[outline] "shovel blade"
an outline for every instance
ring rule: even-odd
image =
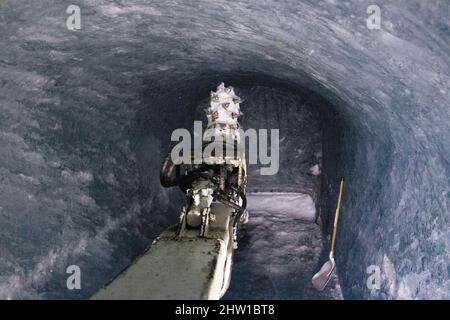
[[[315,288],[320,291],[323,291],[326,286],[330,280],[336,265],[334,259],[330,259],[325,263],[324,264],[320,270],[314,275],[312,279],[312,283]]]

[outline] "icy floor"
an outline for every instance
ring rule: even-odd
[[[248,207],[250,214],[250,219],[248,224],[240,230],[239,249],[235,252],[233,273],[230,287],[223,299],[343,299],[338,278],[335,274],[325,290],[321,292],[316,291],[311,284],[311,279],[314,273],[317,272],[326,257],[327,251],[322,252],[322,239],[320,227],[314,223],[315,213],[315,206],[310,196],[298,193],[256,193],[248,195]]]

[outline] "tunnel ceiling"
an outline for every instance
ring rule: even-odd
[[[291,90],[309,92],[326,101],[319,110],[324,124],[323,165],[324,216],[332,212],[339,176],[346,176],[346,187],[336,257],[345,298],[450,298],[449,261],[450,254],[449,208],[450,204],[450,76],[449,5],[447,1],[376,1],[382,10],[382,30],[369,30],[366,25],[368,1],[137,1],[79,1],[83,29],[69,32],[65,25],[69,1],[21,0],[0,2],[0,106],[0,144],[0,221],[2,225],[0,267],[0,297],[68,297],[61,290],[59,280],[65,279],[64,266],[74,262],[89,269],[84,293],[71,293],[71,297],[85,297],[131,260],[159,230],[175,219],[182,198],[175,190],[161,190],[157,176],[161,159],[168,150],[167,142],[174,128],[190,126],[195,105],[222,79],[248,86],[260,79],[282,83]],[[366,268],[371,265],[381,267],[382,285],[379,290],[368,290]]]

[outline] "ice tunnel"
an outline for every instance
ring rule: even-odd
[[[340,177],[345,176],[346,184],[335,257],[344,299],[413,299],[450,298],[450,179],[450,5],[448,1],[334,1],[291,0],[279,1],[211,1],[79,0],[81,29],[69,30],[66,23],[72,1],[48,0],[0,1],[0,298],[87,298],[142,251],[157,233],[176,220],[183,197],[179,190],[162,188],[159,183],[160,163],[171,147],[170,134],[176,128],[192,128],[193,120],[204,119],[202,107],[210,92],[221,80],[235,87],[246,100],[242,105],[244,126],[259,128],[280,128],[280,173],[275,176],[259,176],[256,166],[250,175],[249,186],[255,192],[303,192],[313,196],[320,213],[324,236],[329,233]],[[66,289],[67,266],[78,265],[82,271],[82,290]],[[381,29],[367,28],[368,6],[375,4],[380,8]],[[379,267],[381,278],[379,288],[368,287],[369,266]],[[309,175],[310,166],[320,163],[321,176]]]

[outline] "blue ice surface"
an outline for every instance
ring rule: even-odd
[[[1,1],[0,8],[0,144],[0,298],[86,298],[136,256],[159,231],[175,220],[182,198],[178,191],[159,187],[158,172],[161,160],[169,149],[170,132],[177,127],[190,127],[198,104],[220,80],[243,86],[263,78],[313,92],[330,102],[320,112],[323,118],[323,219],[329,222],[333,212],[339,177],[345,176],[346,184],[336,252],[344,298],[419,299],[450,298],[449,266],[450,250],[449,210],[450,204],[450,10],[448,1],[376,1],[381,9],[381,30],[368,30],[366,9],[373,1],[304,0],[266,1],[156,1],[133,0],[127,1],[81,0],[82,30],[70,31],[65,27],[66,9],[72,1],[40,0]],[[66,267],[72,264],[80,265],[83,277],[82,291],[66,290]],[[380,289],[368,289],[366,270],[372,264],[381,269]],[[300,174],[292,165],[292,175]]]

